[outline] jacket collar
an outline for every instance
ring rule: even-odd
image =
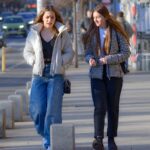
[[[59,32],[59,34],[66,30],[67,30],[66,26],[59,22],[56,22],[55,25]],[[38,23],[34,25],[31,27],[31,31],[32,30],[39,32],[40,32],[43,26],[43,24],[42,23]]]

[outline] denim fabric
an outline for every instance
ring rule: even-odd
[[[109,137],[113,137],[117,136],[118,121],[119,109],[120,94],[121,92],[123,80],[120,78],[113,77],[109,79],[106,76],[103,80],[99,79],[91,79],[91,87],[92,95],[94,106],[94,127],[95,131],[94,136],[103,138],[104,136],[104,132],[105,116],[107,110],[108,116],[108,121],[107,134]]]
[[[45,140],[44,145],[46,149],[47,149],[50,144],[50,125],[54,123],[61,123],[62,121],[62,107],[63,91],[63,87],[64,79],[62,75],[55,75],[54,77],[50,76],[49,71],[50,73],[50,65],[45,65],[44,71],[43,72],[43,76],[34,75],[32,80],[32,84],[30,98],[30,102],[29,109],[31,117],[33,120],[37,131]]]

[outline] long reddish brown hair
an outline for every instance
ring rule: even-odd
[[[113,29],[117,31],[118,32],[123,35],[127,42],[129,43],[129,38],[127,34],[121,26],[115,19],[113,16],[111,16],[106,6],[102,4],[98,4],[100,5],[97,5],[95,9],[92,11],[94,12],[96,11],[97,12],[103,16],[106,20],[107,27],[106,31],[108,30],[110,33],[112,28]],[[95,45],[99,45],[98,34],[98,28],[95,24],[94,19],[92,14],[91,20],[91,24],[86,34],[84,35],[83,40],[85,46],[86,48],[86,46],[90,41],[93,36],[96,35],[97,39],[97,44]],[[107,35],[106,33],[106,37],[104,45],[104,49],[108,55],[109,52],[110,43],[111,39],[111,36],[107,36]],[[95,50],[98,51],[98,48]]]
[[[39,14],[35,19],[34,24],[41,23],[43,23],[43,14],[44,16],[45,12],[50,11],[54,12],[56,18],[55,22],[59,22],[63,24],[64,24],[63,21],[63,20],[60,14],[56,8],[52,5],[48,6],[47,6],[41,10]],[[57,30],[57,29],[54,25],[54,30],[58,31]]]

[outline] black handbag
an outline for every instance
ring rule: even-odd
[[[129,73],[129,71],[126,66],[125,63],[126,62],[121,62],[123,63],[120,63],[122,70],[124,73],[125,74]]]
[[[66,94],[70,94],[71,92],[71,83],[69,79],[64,79],[64,93]]]

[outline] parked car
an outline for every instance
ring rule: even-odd
[[[2,30],[1,32],[0,30],[0,48],[3,48],[1,47],[6,46],[5,40],[3,34]]]
[[[3,21],[4,18],[8,16],[12,16],[13,14],[14,13],[10,11],[6,12],[5,11],[1,13],[0,16],[0,21]]]
[[[11,16],[4,18],[4,20],[2,24],[2,29],[4,33],[4,36],[13,35],[23,35],[25,38],[27,34],[27,29],[26,24],[21,16],[17,16],[13,15],[15,16]]]
[[[22,17],[24,20],[28,28],[32,25],[36,16],[36,13],[34,12],[20,12],[16,15],[22,16]]]

